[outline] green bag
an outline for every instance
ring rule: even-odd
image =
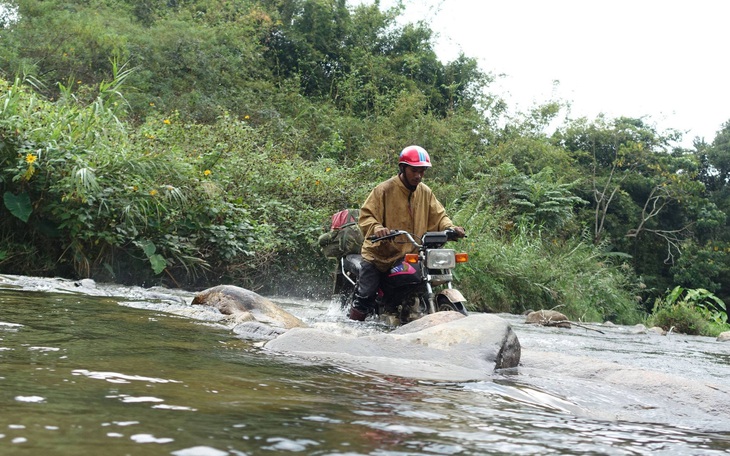
[[[359,209],[347,209],[337,213],[332,216],[332,222],[330,225],[330,230],[326,232],[319,237],[319,244],[324,254],[328,258],[340,258],[348,254],[357,253],[359,254],[364,241],[364,237],[357,223],[359,213]]]

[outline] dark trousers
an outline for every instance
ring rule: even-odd
[[[370,307],[374,306],[375,297],[380,285],[383,274],[375,265],[368,261],[364,260],[361,263],[361,267],[359,273],[355,298],[355,306]]]

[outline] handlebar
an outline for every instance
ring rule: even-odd
[[[465,232],[464,235],[460,237],[457,232],[457,231],[451,228],[450,228],[446,230],[445,230],[448,240],[453,241],[457,241],[462,238],[466,238],[467,236]]]
[[[377,242],[385,240],[394,238],[401,235],[408,235],[413,242],[412,236],[407,231],[401,230],[391,230],[390,233],[380,237],[373,235],[369,236],[367,239],[372,242]]]
[[[368,236],[367,239],[372,242],[379,242],[385,240],[394,238],[401,235],[406,235],[410,242],[420,247],[419,243],[415,241],[415,240],[412,234],[406,231],[402,230],[390,230],[392,231],[384,236],[379,237],[375,235]],[[444,231],[448,240],[452,240],[451,241],[460,239],[456,231],[450,228],[445,230]]]

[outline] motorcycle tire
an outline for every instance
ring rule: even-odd
[[[464,303],[460,302],[456,303],[453,303],[444,296],[439,296],[436,308],[436,311],[455,311],[460,313],[466,316],[467,312]]]

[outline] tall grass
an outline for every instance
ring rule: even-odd
[[[640,285],[638,279],[633,276],[631,267],[624,263],[625,256],[613,255],[602,246],[596,246],[580,235],[560,237],[560,231],[546,230],[525,217],[521,217],[507,204],[499,204],[500,200],[508,201],[498,188],[499,176],[491,176],[462,203],[455,215],[456,221],[467,228],[470,237],[460,247],[470,252],[470,261],[458,269],[459,286],[465,293],[472,309],[491,312],[523,313],[528,310],[551,309],[559,310],[574,320],[595,322],[609,320],[619,323],[637,323],[643,319],[634,293]]]

